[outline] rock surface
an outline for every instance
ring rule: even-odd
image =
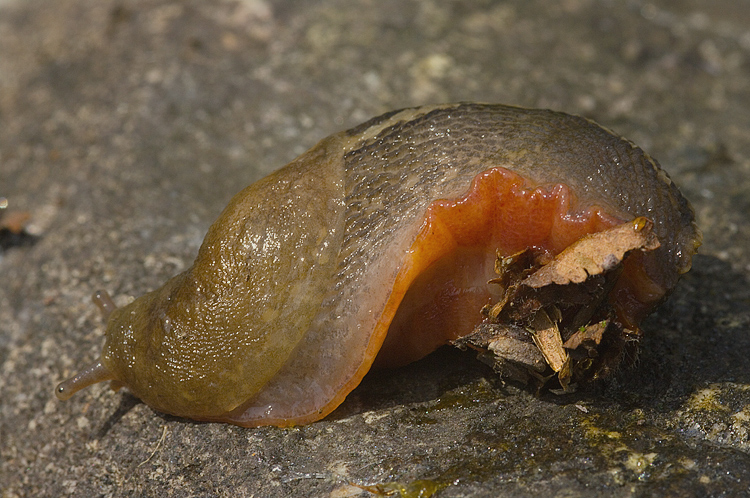
[[[0,252],[0,487],[3,496],[369,496],[360,486],[376,486],[408,496],[738,496],[750,492],[750,32],[750,5],[741,2],[568,0],[552,3],[542,1],[258,0],[169,2],[164,0],[0,0],[0,192],[13,208],[32,213],[27,242]],[[107,288],[120,306],[189,266],[210,223],[237,190],[292,159],[326,135],[388,110],[411,105],[462,100],[490,101],[582,113],[628,137],[658,158],[694,205],[705,239],[701,254],[666,305],[644,324],[646,335],[639,363],[600,388],[565,396],[540,395],[501,382],[469,353],[447,350],[398,371],[373,373],[327,420],[294,429],[246,429],[220,424],[202,424],[160,415],[127,394],[95,385],[63,404],[52,394],[55,384],[98,356],[103,342],[103,322],[89,298],[94,289]]]

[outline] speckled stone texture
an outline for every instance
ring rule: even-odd
[[[31,212],[34,242],[0,252],[0,486],[3,498],[25,496],[336,497],[369,496],[360,486],[382,485],[405,496],[748,496],[750,483],[750,3],[735,1],[477,0],[267,0],[170,2],[163,0],[0,0],[0,192],[14,209]],[[410,367],[372,374],[330,418],[304,427],[246,429],[220,424],[202,424],[158,414],[129,395],[97,384],[62,404],[52,394],[55,384],[98,356],[103,342],[103,321],[89,297],[94,289],[106,288],[120,305],[155,287],[190,264],[209,225],[236,190],[284,164],[327,135],[395,107],[461,100],[487,101],[555,109],[586,115],[626,136],[658,158],[693,204],[706,239],[700,255],[667,304],[646,322],[641,361],[604,386],[567,396],[534,393],[502,382],[468,353],[444,350]]]

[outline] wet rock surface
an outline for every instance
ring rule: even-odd
[[[750,7],[736,2],[660,1],[454,2],[246,0],[213,2],[0,0],[0,193],[13,209],[32,214],[24,230],[34,243],[3,246],[0,255],[0,480],[3,496],[365,496],[379,488],[406,496],[739,496],[750,493],[750,106]],[[247,429],[221,424],[202,424],[158,414],[125,392],[113,393],[104,385],[94,386],[62,404],[53,395],[55,384],[98,356],[103,342],[103,322],[89,298],[94,289],[107,288],[120,306],[190,265],[208,227],[235,191],[293,159],[321,138],[388,110],[406,106],[461,100],[491,101],[584,114],[630,138],[658,159],[694,205],[705,245],[667,304],[644,323],[645,336],[639,362],[607,383],[568,395],[541,394],[501,381],[471,353],[447,349],[400,370],[371,373],[338,410],[322,422],[291,429]]]

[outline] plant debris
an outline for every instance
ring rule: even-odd
[[[483,309],[486,320],[470,334],[453,342],[460,348],[470,347],[479,351],[479,359],[491,365],[503,377],[540,388],[555,378],[562,392],[573,392],[578,383],[604,377],[617,367],[626,353],[635,351],[641,331],[622,324],[607,299],[621,272],[625,261],[635,251],[650,252],[660,246],[651,221],[642,217],[610,229],[582,237],[555,257],[529,249],[507,257],[498,256],[495,267],[498,276],[489,282],[501,286],[502,295],[498,302]]]
[[[6,197],[0,197],[0,249],[4,250],[16,246],[25,245],[33,242],[34,237],[26,232],[25,228],[30,218],[30,213],[23,211],[19,211],[7,210],[9,203]]]

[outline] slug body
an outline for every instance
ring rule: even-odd
[[[454,104],[395,111],[327,138],[282,169],[239,192],[209,230],[193,266],[161,287],[110,313],[103,353],[99,361],[57,389],[63,399],[89,384],[104,380],[126,386],[146,403],[160,411],[201,420],[224,421],[246,426],[303,424],[320,419],[337,407],[373,365],[399,365],[418,359],[439,346],[470,332],[483,318],[479,310],[494,298],[490,281],[497,255],[511,255],[530,247],[554,256],[582,237],[643,216],[652,221],[661,246],[627,265],[608,299],[622,320],[634,326],[672,290],[680,274],[688,270],[700,239],[690,206],[660,167],[639,148],[583,118],[550,111],[481,104]]]

